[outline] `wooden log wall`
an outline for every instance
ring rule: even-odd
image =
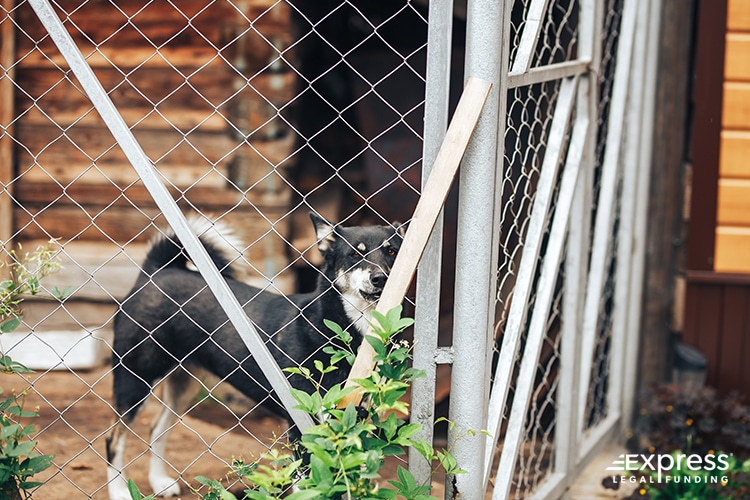
[[[288,5],[267,0],[251,0],[233,3],[190,0],[163,2],[93,0],[81,6],[79,1],[65,0],[56,2],[69,30],[143,148],[183,207],[222,218],[238,227],[249,246],[245,253],[260,273],[272,277],[286,268],[289,260],[289,219],[291,190],[283,178],[292,165],[293,135],[277,110],[291,102],[295,92],[295,74],[279,61],[279,51],[290,45],[290,15]],[[15,125],[14,234],[17,241],[60,238],[63,243],[75,239],[69,248],[87,244],[81,258],[96,258],[90,246],[139,248],[155,233],[150,223],[165,226],[154,203],[49,38],[27,3],[17,8],[16,59]],[[288,277],[282,288],[292,287]],[[75,251],[67,252],[75,262]]]

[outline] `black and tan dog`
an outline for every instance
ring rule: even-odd
[[[171,231],[152,242],[135,285],[122,303],[114,322],[114,404],[119,417],[107,438],[109,494],[111,500],[130,500],[123,472],[126,433],[157,382],[164,386],[162,398],[164,407],[153,426],[150,441],[151,454],[149,479],[155,494],[175,497],[181,491],[177,480],[167,474],[165,455],[168,431],[193,402],[201,386],[202,375],[208,372],[229,383],[248,397],[263,404],[271,411],[288,419],[287,412],[276,403],[268,382],[199,273],[194,270],[182,246]],[[402,241],[402,229],[388,226],[346,227],[335,226],[311,213],[318,240],[318,247],[324,259],[315,292],[284,296],[253,287],[237,280],[237,245],[221,233],[224,228],[193,217],[191,225],[263,338],[280,367],[306,366],[312,369],[314,360],[328,357],[321,350],[333,341],[332,334],[324,325],[325,318],[347,328],[353,337],[352,347],[357,348],[368,329],[371,309],[375,308]],[[328,386],[345,380],[347,368],[327,375],[324,385]],[[303,377],[292,377],[292,385],[307,390]]]

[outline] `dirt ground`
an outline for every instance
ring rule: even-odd
[[[32,387],[27,396],[26,409],[39,408],[40,417],[28,420],[36,425],[39,451],[56,455],[53,467],[34,478],[46,482],[33,492],[33,500],[86,499],[107,500],[105,438],[114,418],[114,411],[110,405],[112,380],[108,368],[82,372],[55,371],[34,373],[31,377]],[[228,462],[233,457],[242,457],[250,461],[266,451],[266,446],[285,430],[285,423],[281,420],[254,412],[240,421],[229,409],[216,402],[207,402],[194,407],[177,425],[170,434],[167,459],[176,474],[193,487],[201,486],[193,479],[200,475],[215,479],[223,479],[228,471]],[[134,480],[144,494],[152,493],[147,478],[148,455],[146,441],[151,420],[159,409],[153,397],[139,417],[134,429],[138,436],[128,436],[126,459],[129,463],[125,476]],[[2,375],[0,385],[6,394],[13,388],[22,391],[23,385],[17,376]],[[182,483],[183,498],[198,498]],[[385,475],[395,477],[395,464],[388,464]],[[432,494],[442,498],[442,485],[437,482]]]

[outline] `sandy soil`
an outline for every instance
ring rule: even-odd
[[[115,415],[111,405],[111,377],[106,368],[88,372],[48,372],[31,375],[32,386],[26,401],[26,409],[39,408],[40,417],[28,420],[34,423],[39,431],[36,437],[40,452],[56,455],[53,468],[36,477],[46,482],[33,493],[34,500],[77,499],[81,498],[106,499],[106,474],[105,437],[113,421]],[[239,421],[230,410],[213,401],[194,407],[171,432],[167,458],[174,471],[192,485],[200,486],[194,479],[199,474],[216,479],[223,478],[228,471],[228,462],[233,456],[248,459],[259,456],[273,440],[285,430],[285,422],[268,416],[249,416]],[[153,397],[137,420],[134,430],[138,436],[129,435],[126,458],[131,463],[127,468],[127,476],[135,480],[143,493],[151,493],[147,478],[148,455],[146,441],[151,422],[160,405]],[[1,384],[7,393],[12,380],[7,374]],[[195,498],[183,484],[183,498]],[[23,385],[16,379],[12,386],[21,391]]]
[[[39,450],[43,453],[55,454],[54,467],[35,477],[46,482],[33,492],[33,500],[86,499],[106,500],[106,471],[105,438],[115,416],[111,405],[111,376],[107,367],[87,372],[42,372],[31,375],[32,388],[28,391],[26,409],[39,408],[40,417],[28,420],[36,425]],[[242,457],[248,460],[256,458],[286,429],[282,420],[255,412],[239,420],[232,411],[216,402],[207,402],[194,407],[176,426],[170,435],[167,459],[174,472],[183,479],[182,498],[198,498],[185,484],[198,487],[195,477],[200,475],[216,479],[224,478],[229,470],[228,463],[232,457]],[[151,420],[158,410],[159,403],[152,398],[137,420],[134,430],[137,436],[129,436],[126,456],[129,463],[125,475],[135,481],[144,494],[152,493],[147,478],[148,455],[146,441]],[[0,383],[6,394],[12,389],[23,390],[23,382],[16,375],[1,375]],[[433,495],[442,496],[442,485],[436,485]],[[389,464],[386,474],[394,476],[395,464]]]

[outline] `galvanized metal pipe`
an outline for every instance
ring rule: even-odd
[[[465,156],[460,173],[453,339],[455,357],[451,374],[451,400],[449,417],[453,424],[448,436],[457,462],[468,473],[448,477],[446,481],[446,498],[484,498],[483,480],[485,440],[480,431],[485,428],[487,403],[489,391],[489,362],[491,355],[498,240],[498,207],[501,194],[497,178],[498,164],[502,166],[502,134],[505,118],[508,30],[510,1],[470,0],[467,7],[466,75],[479,77],[492,83],[493,88]]]
[[[413,368],[425,371],[426,377],[413,380],[411,396],[411,420],[422,425],[422,430],[416,437],[432,443],[433,437],[436,378],[436,355],[439,329],[442,249],[443,237],[443,215],[442,210],[438,217],[417,269],[413,359]],[[451,65],[451,50],[453,11],[453,0],[434,0],[429,3],[427,54],[425,91],[425,108],[422,177],[423,190],[444,138],[448,123]],[[427,483],[432,477],[432,465],[412,447],[409,451],[409,463],[410,471],[419,484]]]

